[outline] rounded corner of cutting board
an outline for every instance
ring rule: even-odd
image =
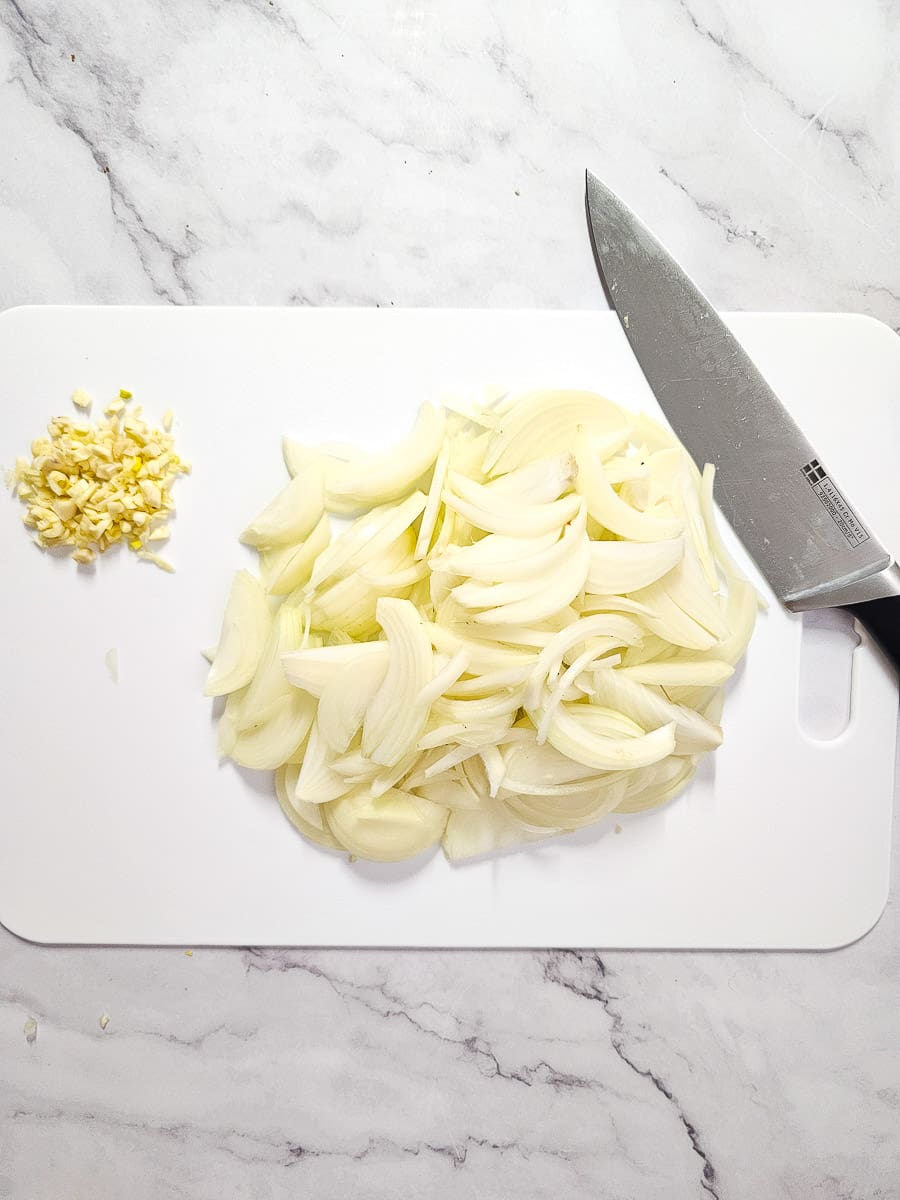
[[[9,326],[19,320],[28,320],[35,309],[41,308],[42,306],[30,304],[21,304],[19,305],[12,305],[6,308],[0,308],[0,335],[5,334]]]
[[[0,900],[0,926],[14,936],[22,941],[36,945],[44,946],[65,943],[65,938],[49,936],[47,932],[40,929],[39,925],[29,927],[28,920],[21,921],[16,913],[10,914],[6,906]],[[31,917],[35,917],[32,912]]]
[[[866,331],[866,335],[882,342],[887,350],[896,354],[900,348],[900,337],[897,330],[881,319],[870,314],[856,312],[852,313],[833,314],[845,322],[850,321]]]
[[[831,936],[812,948],[822,951],[837,951],[846,949],[867,937],[877,926],[885,913],[889,899],[890,881],[886,874],[883,887],[868,907],[856,911],[845,929],[836,928]]]

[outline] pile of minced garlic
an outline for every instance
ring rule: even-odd
[[[133,395],[124,389],[104,410],[105,418],[92,423],[85,417],[56,416],[49,422],[47,436],[36,439],[31,446],[32,458],[18,457],[13,475],[16,493],[25,505],[24,524],[35,531],[33,540],[40,548],[71,547],[74,561],[87,565],[115,544],[123,542],[141,558],[171,572],[175,568],[153,549],[169,538],[168,518],[175,512],[170,490],[177,476],[191,471],[174,451],[171,410],[165,413],[160,430],[143,421],[140,406],[127,407]],[[93,401],[81,388],[72,395],[73,404],[86,415]]]

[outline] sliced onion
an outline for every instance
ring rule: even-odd
[[[466,811],[461,809],[450,812],[442,843],[448,861],[456,862],[500,851],[532,841],[542,840],[556,832],[543,828],[535,828],[516,818],[505,804],[489,797],[481,800],[477,809]]]
[[[426,780],[416,785],[415,790],[417,794],[421,795],[435,803],[454,811],[468,811],[479,810],[483,801],[454,770],[455,764],[450,764],[447,768],[438,773],[438,777]],[[479,752],[467,748],[457,748],[455,752],[465,751],[473,756]],[[449,754],[443,757],[449,758]]]
[[[673,598],[666,586],[665,580],[660,580],[655,583],[632,593],[632,597],[650,610],[650,614],[643,619],[649,630],[665,640],[684,648],[695,650],[708,650],[716,645],[716,637],[680,607]]]
[[[698,687],[715,686],[722,683],[733,674],[734,669],[728,662],[714,659],[701,660],[676,658],[660,662],[650,662],[620,669],[619,674],[640,683],[658,685],[666,688],[681,686]]]
[[[484,485],[472,483],[452,471],[448,477],[449,486],[443,493],[443,502],[477,528],[489,532],[510,536],[532,538],[558,530],[575,516],[579,508],[579,499],[573,494],[545,504],[518,505],[506,497],[491,493]],[[464,496],[451,489],[455,486],[468,495]]]
[[[645,685],[630,679],[619,670],[596,672],[594,679],[597,703],[611,707],[628,715],[646,729],[669,723],[675,731],[675,751],[679,754],[701,753],[716,748],[722,741],[721,729],[696,712],[683,706],[672,704],[660,693]]]
[[[512,499],[521,504],[541,504],[551,502],[572,489],[577,472],[577,464],[572,454],[567,452],[539,460],[495,478],[486,484],[486,489],[496,495]]]
[[[336,669],[332,677],[321,691],[318,708],[318,727],[323,738],[335,754],[344,754],[356,734],[361,728],[366,712],[376,693],[383,683],[388,664],[389,649],[387,643],[376,643],[379,651],[348,662]]]
[[[623,538],[638,542],[657,542],[678,537],[683,527],[683,522],[675,518],[660,517],[633,508],[619,497],[606,477],[603,466],[591,449],[587,438],[582,432],[576,440],[576,457],[578,465],[577,490],[585,499],[589,515],[602,526]]]
[[[559,530],[552,530],[535,538],[522,538],[491,534],[467,547],[450,546],[437,558],[432,561],[432,568],[445,571],[452,574],[493,582],[498,582],[520,577],[518,573],[523,560],[532,560],[559,544]],[[523,571],[522,575],[528,575],[530,571]]]
[[[500,743],[511,727],[512,722],[511,715],[507,714],[484,720],[478,723],[462,722],[432,723],[419,739],[418,746],[422,751],[454,743],[479,749],[485,746]]]
[[[252,717],[248,717],[249,696],[244,698],[238,723],[240,727],[229,753],[230,757],[241,766],[258,770],[274,770],[289,759],[304,743],[315,716],[315,703],[312,698],[292,689],[290,694],[279,698],[264,709],[257,709]]]
[[[600,613],[618,613],[633,614],[639,617],[652,616],[652,610],[632,597],[589,594],[586,590],[580,612],[582,617]]]
[[[364,573],[360,571],[332,583],[329,587],[313,592],[310,601],[311,618],[314,626],[322,630],[343,632],[352,638],[369,639],[377,635],[376,605],[380,597],[385,595],[408,596],[412,585],[405,582],[403,575],[405,563],[411,560],[414,537],[409,529],[373,563],[373,570],[386,576],[399,574],[401,582],[391,589],[375,587],[368,582]]]
[[[579,710],[583,705],[563,705],[554,713],[548,728],[547,738],[551,745],[574,760],[601,770],[620,770],[646,766],[661,760],[675,751],[675,722],[654,729],[638,737],[626,738],[612,738],[593,732]]]
[[[537,728],[537,743],[542,744],[546,741],[550,723],[561,702],[566,699],[574,682],[598,657],[598,647],[591,645],[577,657],[556,682],[544,701],[540,721]],[[602,642],[599,652],[605,652],[608,647]]]
[[[673,756],[668,759],[655,765],[644,773],[636,774],[633,786],[615,811],[622,813],[632,813],[644,811],[664,803],[682,789],[696,770],[696,765],[692,757]]]
[[[538,623],[567,608],[583,590],[590,564],[590,543],[586,533],[577,531],[574,525],[563,535],[563,541],[571,539],[572,551],[568,559],[555,572],[548,572],[544,579],[544,586],[539,592],[478,613],[474,617],[475,622],[510,625]]]
[[[380,504],[407,495],[421,477],[433,466],[440,451],[444,433],[444,413],[425,403],[420,410],[412,433],[402,442],[390,449],[379,453],[360,455],[341,465],[336,465],[328,471],[326,479],[329,496],[349,501],[359,505]]]
[[[463,635],[457,630],[429,621],[424,627],[435,649],[451,656],[464,648],[468,654],[472,672],[483,673],[521,668],[532,665],[535,657],[530,652]]]
[[[611,485],[616,486],[626,483],[630,484],[636,481],[648,481],[648,468],[639,458],[617,455],[604,463],[604,470],[607,480]]]
[[[585,587],[587,592],[598,594],[624,594],[649,585],[668,573],[682,559],[684,548],[683,538],[677,538],[654,542],[605,541],[592,543],[590,549],[591,560]]]
[[[386,643],[376,641],[323,647],[312,647],[282,656],[282,668],[287,682],[319,698],[337,669],[348,663],[357,662],[368,656],[384,656],[386,652]]]
[[[511,667],[486,674],[474,674],[465,679],[460,679],[442,693],[450,698],[461,699],[490,696],[499,688],[515,686],[526,682],[532,670],[530,661],[519,666]],[[459,651],[469,656],[468,651]]]
[[[517,742],[505,748],[504,755],[506,767],[504,785],[510,792],[542,795],[555,793],[556,789],[574,785],[578,789],[593,786],[597,776],[597,769],[578,763],[548,744],[538,744],[534,739],[524,742]],[[638,728],[638,735],[644,732]]]
[[[714,524],[711,467],[702,474],[666,429],[587,392],[495,394],[486,408],[422,409],[410,438],[392,451],[372,455],[335,442],[311,449],[286,440],[283,451],[293,480],[244,534],[260,551],[262,572],[276,618],[259,583],[235,582],[238,633],[223,632],[209,677],[228,696],[218,732],[221,752],[252,768],[278,767],[278,800],[295,827],[318,843],[379,861],[408,857],[442,840],[449,859],[462,858],[576,829],[616,812],[639,811],[662,803],[687,783],[701,754],[719,745],[722,686],[746,647],[756,617],[757,597],[725,550]],[[361,515],[332,541],[329,514]]]
[[[725,661],[733,666],[742,658],[745,653],[754,629],[758,608],[758,599],[756,591],[750,583],[742,579],[735,578],[730,582],[729,591],[725,608],[725,617],[729,632],[709,652],[710,656]]]
[[[266,710],[295,691],[285,678],[281,660],[284,654],[299,650],[305,637],[304,613],[283,604],[275,616],[251,683],[247,689],[242,711],[242,729],[254,724],[257,714]]]
[[[330,543],[330,526],[327,515],[323,515],[304,542],[295,546],[281,546],[263,550],[261,554],[262,571],[267,591],[273,596],[285,596],[308,582],[315,561]]]
[[[334,577],[345,577],[376,557],[404,534],[423,510],[427,498],[417,491],[398,503],[381,505],[356,520],[319,555],[311,575],[310,588],[315,589]]]
[[[648,634],[643,640],[627,648],[623,654],[622,665],[626,667],[638,665],[656,660],[663,661],[682,653],[678,648],[655,634]]]
[[[417,560],[425,559],[429,551],[437,524],[442,502],[442,496],[450,463],[451,445],[445,441],[436,460],[420,526],[414,553]]]
[[[497,691],[489,697],[470,699],[454,699],[438,698],[432,706],[432,716],[434,720],[441,719],[449,723],[480,724],[491,721],[497,717],[517,713],[521,705],[524,692],[524,688],[511,688]]]
[[[564,796],[545,797],[536,795],[521,796],[513,794],[504,796],[504,803],[518,818],[535,826],[572,830],[595,823],[619,807],[626,796],[628,785],[625,773],[611,773],[594,781],[591,788]]]
[[[218,723],[217,738],[218,753],[221,758],[230,757],[236,743],[239,732],[239,723],[243,699],[246,693],[246,687],[228,694],[223,711]]]
[[[611,637],[616,639],[616,644],[632,645],[641,641],[642,627],[630,617],[609,613],[603,613],[573,622],[549,640],[535,661],[524,700],[526,709],[537,706],[540,691],[545,679],[556,677],[564,657],[571,648],[593,638]]]
[[[391,570],[381,570],[381,564],[361,568],[358,573],[360,580],[380,593],[392,595],[409,590],[412,586],[428,576],[428,567],[426,563],[418,562]]]
[[[315,721],[310,730],[306,749],[297,779],[295,793],[296,799],[307,803],[322,804],[334,800],[347,792],[352,785],[339,773],[331,768],[336,757],[329,749]]]
[[[400,861],[428,850],[440,840],[447,822],[448,810],[423,797],[396,789],[390,790],[374,798],[367,787],[360,786],[328,806],[325,813],[329,831],[340,844],[353,855],[379,862]]]
[[[428,708],[419,698],[431,676],[433,664],[430,642],[419,614],[409,601],[383,598],[377,604],[377,619],[385,634],[389,650],[389,660],[384,680],[368,708],[363,726],[363,750],[369,758],[385,766],[393,765],[414,746],[427,720]]]
[[[329,766],[331,771],[338,775],[350,785],[355,785],[361,782],[369,783],[373,779],[380,769],[379,765],[373,763],[358,749],[336,757],[330,761]]]
[[[718,592],[720,582],[716,579],[715,588],[711,587],[701,566],[697,552],[692,542],[687,540],[684,554],[673,569],[659,581],[665,588],[671,598],[685,613],[717,639],[725,636],[729,630],[723,615]]]
[[[207,696],[224,695],[237,690],[250,682],[256,670],[267,639],[272,620],[265,593],[259,581],[246,570],[241,570],[234,576],[226,607],[217,648],[207,679],[205,690]]]
[[[275,772],[275,790],[278,801],[285,816],[305,837],[317,844],[326,848],[340,851],[342,847],[333,836],[328,829],[321,806],[309,804],[296,799],[295,792],[299,765],[295,763],[286,763]]]
[[[376,798],[399,785],[404,784],[402,790],[407,790],[406,781],[411,774],[416,770],[422,759],[421,753],[415,747],[389,768],[380,769],[371,781],[370,786],[372,796]]]
[[[458,681],[461,675],[467,671],[471,661],[471,653],[465,648],[461,648],[440,667],[418,695],[416,702],[429,707],[453,685]]]
[[[490,644],[497,644],[516,649],[541,650],[554,638],[559,631],[577,620],[577,615],[572,605],[560,609],[544,620],[531,625],[508,623],[491,623],[490,614],[486,613],[482,614],[483,620],[476,624],[473,620],[463,624],[455,623],[453,628],[463,628],[474,637]]]
[[[707,464],[703,469],[700,496],[700,505],[706,531],[707,537],[716,557],[731,580],[745,581],[745,576],[725,545],[718,530],[715,518],[715,505],[713,496],[715,469],[712,464]]]
[[[480,433],[464,432],[453,440],[451,447],[450,467],[481,483],[486,477],[482,469],[482,464],[492,433],[488,430]]]
[[[324,515],[324,471],[320,461],[311,460],[282,490],[276,497],[248,526],[241,535],[241,541],[251,546],[264,547],[288,544],[296,544],[307,537]]]
[[[621,436],[632,420],[617,405],[594,393],[572,390],[530,392],[520,397],[499,422],[484,459],[484,469],[492,475],[499,475],[530,463],[544,456],[571,451],[573,430],[582,429],[592,436]]]

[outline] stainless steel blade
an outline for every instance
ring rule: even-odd
[[[709,462],[716,467],[715,495],[722,511],[780,598],[791,608],[802,609],[870,599],[897,591],[896,569],[886,584],[882,577],[892,558],[854,511],[816,453],[732,333],[688,276],[624,203],[588,171],[587,208],[596,257],[613,304],[636,357],[666,417],[699,466]]]

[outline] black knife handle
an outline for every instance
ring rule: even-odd
[[[895,669],[900,673],[900,596],[888,596],[859,603],[844,606],[862,625],[892,663]]]

